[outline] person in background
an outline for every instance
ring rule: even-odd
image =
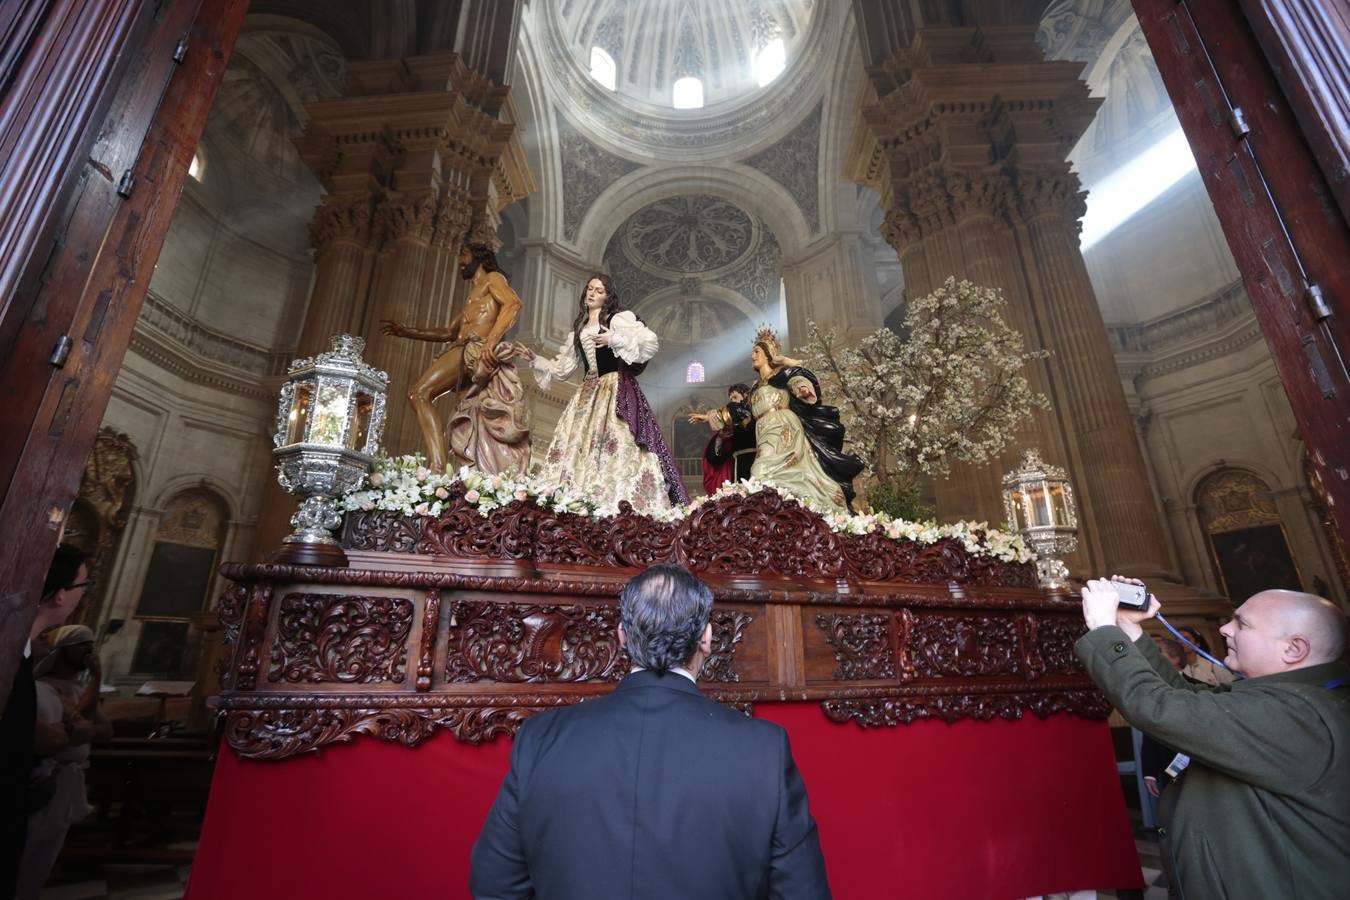
[[[723,483],[747,480],[754,460],[755,442],[753,420],[747,403],[750,392],[749,385],[738,383],[728,387],[728,402],[723,408],[688,415],[689,424],[707,423],[714,433],[706,445],[703,460],[703,484],[705,492],[710,495],[716,492]]]
[[[1159,798],[1163,789],[1173,780],[1166,769],[1176,756],[1176,751],[1145,732],[1140,747],[1140,762],[1145,788],[1152,798]],[[1161,654],[1178,673],[1184,668],[1186,658],[1183,644],[1173,639],[1154,636],[1154,640]]]
[[[29,812],[44,801],[40,792],[30,792],[29,782],[35,747],[42,753],[55,753],[67,745],[71,736],[62,728],[37,722],[37,691],[33,673],[35,651],[42,643],[36,639],[46,629],[62,624],[76,608],[90,582],[86,554],[70,545],[61,545],[56,550],[49,567],[36,613],[0,724],[0,808],[0,899],[13,896],[25,842]]]
[[[1181,670],[1183,675],[1200,683],[1216,686],[1233,682],[1236,678],[1233,674],[1198,655],[1194,649],[1185,646],[1186,664]],[[1207,640],[1192,626],[1180,626],[1177,630],[1190,641],[1206,653],[1211,653]]]
[[[65,625],[51,631],[48,638],[52,651],[36,666],[38,719],[47,726],[64,730],[69,738],[64,748],[37,760],[32,781],[44,785],[45,804],[30,815],[16,894],[17,900],[37,900],[62,848],[70,826],[87,816],[91,809],[87,802],[85,779],[92,741],[111,739],[113,729],[98,707],[102,668],[94,648],[94,633],[85,625]],[[87,672],[87,680],[80,679]]]

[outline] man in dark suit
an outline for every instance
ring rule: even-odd
[[[471,891],[478,900],[521,898],[596,900],[676,900],[736,898],[826,898],[830,896],[816,828],[783,728],[729,710],[700,696],[694,677],[711,648],[711,591],[683,568],[655,565],[632,580],[622,591],[619,636],[635,666],[609,696],[528,719],[514,741],[510,769],[472,853]]]

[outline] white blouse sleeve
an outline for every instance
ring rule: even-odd
[[[548,360],[536,355],[531,361],[530,367],[541,389],[547,389],[554,378],[561,380],[566,378],[576,368],[578,361],[574,335],[569,335],[560,347],[558,354],[553,359]]]
[[[613,316],[609,324],[610,338],[609,346],[618,358],[629,364],[645,363],[653,358],[659,348],[659,341],[655,333],[637,319],[633,312],[625,310]]]

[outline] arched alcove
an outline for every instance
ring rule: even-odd
[[[191,679],[195,672],[201,637],[193,632],[193,620],[212,605],[211,592],[229,517],[227,501],[209,487],[199,486],[179,492],[168,500],[149,548],[147,569],[133,614],[139,630],[130,671],[136,676]]]
[[[1195,502],[1202,530],[1205,534],[1217,579],[1223,592],[1235,603],[1240,603],[1253,594],[1265,589],[1282,588],[1302,590],[1303,586],[1282,519],[1266,482],[1250,470],[1226,467],[1207,475],[1196,487]]]

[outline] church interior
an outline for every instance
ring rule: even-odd
[[[1063,558],[1077,580],[1115,572],[1145,578],[1179,622],[1195,626],[1213,645],[1235,605],[1258,588],[1289,587],[1350,604],[1350,569],[1318,466],[1135,7],[1127,0],[962,3],[817,0],[350,0],[255,0],[227,5],[239,24],[156,257],[120,363],[104,372],[108,393],[61,537],[89,553],[92,585],[74,619],[95,632],[107,714],[122,745],[93,752],[89,781],[97,816],[72,829],[49,896],[181,897],[211,782],[283,765],[309,771],[374,739],[276,763],[238,761],[220,740],[219,673],[229,667],[238,628],[220,619],[233,582],[223,563],[261,564],[282,541],[297,503],[276,481],[277,398],[293,360],[323,352],[340,331],[365,338],[364,361],[389,375],[382,449],[392,455],[422,452],[422,436],[406,393],[443,348],[381,333],[383,319],[440,328],[462,311],[467,285],[456,260],[466,242],[490,245],[523,307],[507,338],[548,357],[570,340],[579,294],[602,271],[661,343],[640,381],[691,498],[701,494],[707,428],[687,418],[724,405],[729,385],[753,381],[748,348],[766,324],[789,351],[803,348],[814,325],[847,342],[904,322],[907,304],[954,277],[1001,290],[1006,320],[1041,357],[1028,363],[1027,381],[1048,398],[995,460],[920,479],[922,498],[938,521],[1005,522],[1002,481],[1028,447],[1066,472],[1078,499],[1078,545]],[[535,462],[540,462],[577,381],[525,382]],[[437,750],[438,740],[362,758],[361,777],[386,785],[385,766]],[[474,745],[467,770],[491,781],[510,741]],[[109,864],[126,863],[151,881],[116,894]],[[1140,815],[1132,777],[1106,779]],[[1044,886],[1044,891],[1131,887],[1104,883]],[[270,769],[249,790],[281,789]],[[99,882],[111,893],[72,893],[76,885]],[[225,896],[195,883],[187,896]]]

